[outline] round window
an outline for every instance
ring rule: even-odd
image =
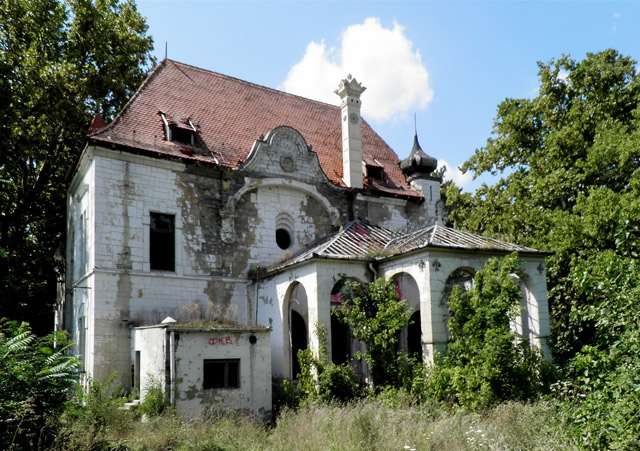
[[[276,242],[279,248],[284,249],[282,250],[288,249],[291,244],[291,237],[289,231],[283,228],[278,228],[276,231]]]

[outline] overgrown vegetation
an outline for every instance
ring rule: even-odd
[[[0,444],[6,449],[18,449],[42,446],[49,439],[48,434],[52,432],[47,424],[64,410],[66,400],[73,389],[76,378],[75,368],[79,365],[77,359],[62,354],[67,344],[64,334],[50,335],[44,338],[38,338],[32,333],[28,324],[9,321],[3,318],[0,322]]]
[[[295,390],[288,382],[285,387],[289,397],[289,404],[293,406],[304,405],[319,401],[330,403],[334,402],[345,403],[363,395],[363,388],[357,379],[350,365],[346,363],[338,365],[331,362],[328,355],[326,326],[318,322],[315,331],[319,345],[318,357],[315,357],[310,347],[298,352],[298,357],[300,364],[301,372],[298,376],[298,382]]]
[[[285,449],[308,450],[338,449],[343,450],[388,450],[393,449],[436,450],[440,451],[469,449],[522,450],[577,450],[565,434],[555,403],[541,402],[536,404],[506,403],[480,413],[471,413],[461,410],[453,411],[436,403],[424,403],[417,405],[402,401],[403,394],[393,395],[390,391],[386,397],[399,401],[392,406],[371,397],[346,404],[313,403],[294,409],[284,409],[272,425],[257,424],[246,416],[230,412],[188,422],[181,421],[173,412],[167,412],[143,422],[136,418],[133,412],[124,411],[111,402],[106,403],[110,413],[102,416],[108,420],[95,430],[88,426],[92,423],[71,423],[74,427],[59,435],[51,449],[78,450],[90,449],[173,450],[205,449],[210,450],[238,449],[281,450]]]
[[[634,60],[609,49],[576,61],[567,56],[539,65],[540,86],[538,95],[532,99],[507,99],[499,105],[493,136],[462,167],[477,176],[485,172],[505,174],[494,186],[482,186],[475,194],[463,193],[450,183],[446,191],[447,201],[452,209],[451,219],[457,227],[556,252],[546,261],[554,359],[563,372],[560,377],[566,402],[566,416],[573,419],[571,431],[587,448],[600,449],[612,447],[631,449],[638,447],[638,384],[640,368],[636,363],[638,350],[635,346],[640,330],[636,316],[638,295],[635,280],[640,252],[640,81]]]
[[[405,352],[399,351],[399,333],[409,322],[411,314],[406,305],[406,301],[400,300],[393,282],[380,278],[367,284],[349,280],[343,277],[342,281],[344,288],[341,294],[342,302],[341,306],[332,310],[332,314],[349,326],[352,336],[365,344],[366,352],[355,355],[356,359],[363,358],[369,366],[373,386],[377,387],[390,386],[402,386],[406,375],[411,371],[409,367],[408,358]]]
[[[515,257],[491,263],[477,274],[474,289],[466,293],[455,289],[450,298],[452,342],[443,357],[429,371],[397,352],[398,331],[407,325],[408,315],[393,286],[381,279],[367,286],[347,283],[343,308],[334,312],[368,348],[362,357],[370,364],[373,390],[366,397],[349,366],[329,363],[325,346],[316,357],[308,349],[300,354],[302,364],[297,401],[311,399],[326,403],[304,403],[296,410],[284,410],[270,430],[231,414],[184,424],[164,405],[161,389],[152,389],[138,412],[124,409],[120,391],[109,382],[90,381],[87,390],[70,399],[77,361],[62,354],[66,344],[64,336],[37,338],[26,323],[0,322],[0,446],[9,449],[103,449],[108,448],[155,449],[386,449],[406,447],[420,449],[573,449],[570,440],[588,449],[636,449],[640,447],[640,325],[636,313],[640,298],[640,84],[635,61],[608,49],[576,62],[567,56],[539,65],[540,89],[534,99],[507,99],[499,105],[493,135],[462,168],[477,176],[485,172],[505,174],[494,186],[483,185],[475,194],[465,193],[449,182],[446,187],[447,208],[456,227],[556,252],[547,261],[554,356],[562,371],[554,389],[560,404],[537,401],[532,404],[503,401],[534,399],[545,385],[539,355],[512,335],[508,319],[514,314],[516,290],[510,275],[518,273]],[[54,257],[63,240],[65,175],[93,117],[100,112],[107,120],[120,110],[154,63],[147,27],[132,1],[6,0],[0,3],[0,102],[8,107],[0,109],[0,217],[0,267],[0,308],[14,319],[31,318],[35,329],[46,333],[55,299],[56,272],[61,262]],[[151,419],[139,422],[142,412]]]
[[[66,174],[80,149],[93,118],[99,113],[108,121],[120,110],[143,81],[155,61],[151,54],[153,43],[147,32],[148,27],[132,0],[3,0],[0,4],[0,149],[0,265],[0,312],[15,320],[28,320],[37,334],[45,334],[53,321],[53,308],[56,298],[56,285],[63,268],[62,257],[55,257],[59,249],[64,249],[66,222]]]
[[[520,312],[521,291],[516,274],[520,273],[518,256],[514,253],[502,259],[493,258],[488,261],[484,268],[476,273],[472,290],[464,291],[458,286],[454,287],[449,297],[449,309],[451,316],[448,323],[451,340],[444,354],[429,371],[426,383],[427,392],[438,399],[461,405],[472,410],[484,409],[509,400],[526,401],[540,395],[544,388],[544,366],[540,351],[530,345],[528,340],[517,340],[512,328],[513,320]]]

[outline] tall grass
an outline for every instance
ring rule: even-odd
[[[144,422],[135,419],[128,427],[117,430],[106,425],[99,431],[76,427],[68,431],[64,438],[57,442],[59,449],[204,450],[357,450],[469,450],[482,449],[505,450],[576,450],[562,430],[562,426],[553,403],[541,402],[531,404],[507,403],[479,414],[473,414],[460,410],[455,411],[435,405],[412,406],[405,404],[391,406],[387,403],[368,399],[341,406],[324,404],[310,405],[296,410],[284,409],[273,425],[261,424],[237,413],[221,414],[206,419],[184,422],[171,413],[165,413]],[[94,436],[98,441],[92,442]]]

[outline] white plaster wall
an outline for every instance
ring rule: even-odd
[[[477,271],[481,269],[489,258],[499,255],[440,250],[429,250],[386,262],[380,266],[381,275],[388,279],[401,272],[409,273],[417,282],[421,300],[421,321],[423,348],[425,359],[432,360],[435,352],[444,352],[447,341],[447,308],[442,303],[446,280],[456,269],[467,268]],[[546,275],[544,271],[544,257],[520,255],[521,268],[524,274],[523,279],[530,294],[527,310],[532,322],[529,326],[529,338],[541,348],[545,357],[550,358],[548,345],[549,325],[549,318],[546,287]],[[541,264],[542,272],[538,269]]]
[[[363,283],[367,283],[371,281],[371,275],[365,263],[361,262],[331,261],[333,260],[321,260],[317,262],[317,320],[321,322],[326,326],[327,334],[329,357],[331,360],[331,292],[334,286],[340,279],[340,275],[343,274],[350,278],[356,279]],[[318,349],[317,337],[313,336],[314,350]]]
[[[271,379],[271,357],[270,330],[258,330],[236,331],[232,330],[186,331],[175,329],[175,333],[180,335],[176,340],[176,377],[178,382],[176,397],[176,409],[181,416],[191,418],[199,416],[205,409],[224,410],[245,410],[262,417],[269,415],[271,411],[272,390]],[[235,388],[203,390],[203,359],[240,359],[240,388]],[[257,338],[255,345],[249,342],[251,334]]]
[[[414,189],[423,194],[425,199],[424,202],[423,207],[429,220],[425,227],[432,225],[435,222],[442,224],[441,211],[438,211],[438,206],[441,199],[441,183],[438,181],[424,178],[422,179],[418,178],[411,181],[410,184]]]
[[[259,317],[258,324],[269,326],[273,328],[272,339],[272,368],[274,378],[290,378],[291,357],[287,319],[288,299],[292,285],[297,282],[303,285],[307,296],[308,341],[312,349],[317,353],[319,348],[319,344],[315,333],[315,324],[319,321],[326,325],[328,340],[331,336],[331,290],[342,274],[367,283],[367,268],[364,263],[356,262],[347,262],[332,260],[318,260],[307,264],[292,268],[260,282],[259,309]]]
[[[329,213],[320,206],[318,202],[313,203],[320,209],[314,212],[313,216],[309,215],[308,208],[312,198],[302,191],[283,186],[270,186],[259,188],[244,195],[250,203],[257,208],[257,216],[249,219],[251,238],[244,236],[240,236],[237,242],[244,243],[251,241],[250,254],[250,263],[258,263],[264,265],[270,265],[284,260],[312,243],[321,236],[328,234],[331,229]],[[284,213],[292,219],[294,229],[290,247],[283,250],[276,243],[275,234],[278,215]]]
[[[307,326],[309,343],[313,346],[313,335],[314,325],[317,320],[317,286],[316,263],[290,269],[271,278],[259,282],[258,311],[258,324],[271,327],[273,331],[271,337],[271,355],[273,378],[290,378],[290,368],[291,362],[288,323],[288,298],[293,283],[298,282],[304,287],[307,299]]]
[[[154,327],[150,328],[136,329],[132,332],[133,350],[140,352],[140,368],[138,369],[140,376],[140,399],[143,401],[150,388],[157,384],[164,390],[166,389],[165,385],[166,377],[166,359],[167,355],[166,344],[166,328],[162,327]]]

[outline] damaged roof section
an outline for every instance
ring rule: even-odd
[[[321,167],[332,185],[344,187],[343,177],[341,112],[339,107],[297,96],[170,60],[165,60],[158,65],[115,120],[107,126],[93,128],[88,137],[90,142],[137,151],[159,157],[170,157],[209,163],[235,170],[246,160],[255,141],[278,127],[285,125],[293,128],[299,132],[317,155]],[[363,190],[385,195],[421,199],[422,195],[410,188],[400,168],[397,155],[364,119],[362,125],[362,151],[365,162],[376,162],[383,170],[385,178],[365,186]],[[180,124],[188,131],[186,125],[195,124],[197,128],[198,148],[190,147],[194,152],[184,152],[184,143],[170,141],[164,128]],[[165,116],[164,122],[158,112]]]
[[[391,241],[387,244],[387,248],[402,253],[426,247],[440,247],[456,249],[493,251],[514,252],[542,253],[539,250],[478,235],[454,229],[439,225],[432,226],[400,237]]]
[[[476,251],[513,252],[548,254],[547,252],[462,231],[439,225],[434,225],[412,233],[404,234],[382,227],[372,225],[360,220],[355,220],[345,225],[338,231],[324,238],[320,242],[301,252],[282,264],[271,267],[273,271],[316,258],[348,260],[358,261],[387,258],[413,251],[428,248],[444,248]]]

